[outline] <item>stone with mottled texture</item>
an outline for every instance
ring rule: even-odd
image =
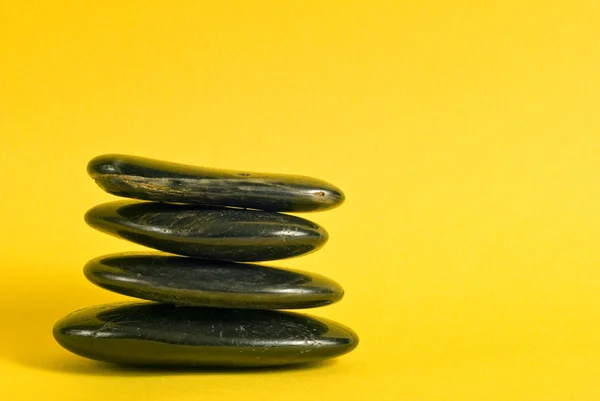
[[[103,155],[92,159],[88,165],[88,172],[98,185],[106,191],[117,196],[170,203],[187,203],[226,206],[284,212],[305,212],[327,210],[340,205],[344,200],[344,195],[340,189],[324,181],[311,177],[204,168],[127,155]]]

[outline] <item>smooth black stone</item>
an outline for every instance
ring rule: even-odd
[[[53,334],[58,343],[71,352],[92,359],[123,364],[157,366],[225,366],[248,367],[271,366],[317,362],[347,353],[358,345],[358,337],[351,329],[334,322],[297,313],[263,310],[206,308],[156,303],[137,303],[133,304],[115,304],[92,307],[75,312],[55,323]]]
[[[343,288],[334,281],[317,274],[288,269],[284,269],[252,264],[210,260],[165,255],[160,253],[127,253],[103,256],[92,260],[85,265],[84,274],[93,283],[108,290],[138,298],[169,303],[227,308],[276,309],[287,309],[308,308],[326,305],[340,300],[343,295]]]
[[[124,197],[172,203],[187,203],[226,206],[285,212],[305,212],[326,210],[340,205],[344,200],[344,195],[340,189],[322,180],[303,176],[249,172],[204,168],[127,155],[103,155],[92,159],[88,165],[88,173],[105,192]]]
[[[89,210],[85,217],[87,224],[101,231],[139,244],[170,253],[201,258],[237,261],[262,261],[279,259],[297,256],[314,251],[323,246],[328,238],[328,234],[322,227],[305,219],[290,215],[259,211],[228,208],[165,204],[153,202],[117,201],[99,205]]]

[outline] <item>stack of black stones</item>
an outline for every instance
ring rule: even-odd
[[[74,312],[56,323],[53,335],[62,346],[78,355],[98,360],[131,365],[255,367],[317,362],[349,352],[357,346],[358,338],[352,330],[338,323],[307,315],[277,310],[319,307],[339,301],[344,291],[336,282],[317,274],[250,263],[298,256],[320,249],[328,239],[327,231],[315,223],[283,212],[308,212],[330,209],[342,203],[345,197],[338,188],[321,180],[298,176],[250,173],[194,167],[131,156],[107,155],[95,158],[88,164],[88,172],[101,188],[113,195],[141,200],[111,202],[92,208],[86,215],[87,223],[98,230],[160,251],[108,255],[94,259],[85,266],[85,276],[102,288],[148,301],[97,306]]]

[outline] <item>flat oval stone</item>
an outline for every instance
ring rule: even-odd
[[[333,303],[341,299],[344,293],[342,287],[334,281],[317,274],[252,264],[210,260],[165,255],[160,253],[124,253],[104,256],[94,259],[87,263],[84,269],[85,276],[93,283],[105,289],[133,297],[170,303],[212,307],[264,309],[288,309],[317,307]]]
[[[157,366],[206,366],[251,367],[284,365],[317,362],[344,354],[354,349],[358,344],[358,337],[352,330],[340,324],[328,320],[295,313],[265,310],[207,308],[155,303],[135,303],[97,306],[75,312],[56,322],[53,332],[55,338],[60,345],[78,355],[96,360],[123,364]]]
[[[171,203],[187,203],[226,206],[285,212],[305,212],[326,210],[340,205],[344,200],[344,195],[340,189],[322,180],[303,176],[261,173],[204,168],[127,155],[103,155],[92,159],[88,165],[88,173],[105,192],[124,197]]]
[[[226,208],[168,204],[152,202],[117,201],[99,205],[89,210],[85,217],[86,222],[91,226],[101,231],[148,247],[175,254],[202,258],[238,261],[262,261],[279,259],[297,256],[317,250],[324,245],[328,238],[327,232],[317,224],[295,216],[261,211]]]

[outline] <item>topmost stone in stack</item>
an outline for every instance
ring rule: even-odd
[[[199,204],[235,207],[275,212],[307,212],[327,210],[339,206],[344,200],[344,195],[340,189],[324,181],[309,177],[277,174],[252,173],[237,171],[209,169],[153,160],[141,157],[117,155],[105,155],[94,158],[88,165],[88,173],[106,192],[123,197],[170,203]]]

